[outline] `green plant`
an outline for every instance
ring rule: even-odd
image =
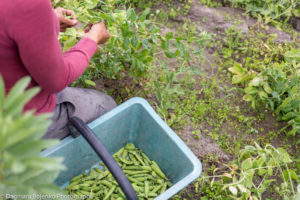
[[[22,113],[24,105],[35,95],[39,92],[39,88],[34,88],[24,91],[30,82],[30,77],[20,79],[7,95],[5,95],[5,89],[3,80],[0,77],[0,194],[5,195],[52,195],[58,199],[59,199],[58,194],[63,194],[63,192],[56,186],[53,183],[60,170],[65,169],[61,164],[63,158],[48,158],[40,156],[40,152],[44,149],[50,147],[58,142],[54,140],[42,140],[40,139],[46,131],[51,122],[49,119],[50,115],[46,114],[35,116],[33,111],[29,111]],[[1,196],[0,198],[8,199],[12,199],[15,197],[7,196]],[[17,199],[26,199],[26,197],[21,197]]]
[[[78,14],[78,19],[84,26],[77,29],[73,28],[69,29],[64,33],[60,33],[60,40],[63,45],[64,52],[71,47],[83,36],[83,28],[89,24],[104,20],[111,35],[110,40],[105,44],[105,48],[100,48],[91,61],[89,70],[84,74],[80,80],[88,84],[96,85],[90,80],[93,79],[101,78],[118,79],[120,80],[130,76],[134,82],[145,77],[149,68],[153,63],[154,57],[158,49],[162,48],[165,55],[170,58],[181,57],[188,59],[189,57],[182,42],[182,38],[175,38],[171,32],[163,36],[159,27],[150,20],[147,19],[151,10],[147,8],[139,14],[132,8],[126,8],[126,3],[120,3],[108,0],[99,2],[98,1],[76,0],[77,1],[62,0],[58,5],[74,10]]]
[[[287,62],[285,63],[275,63],[266,67],[262,66],[261,72],[257,73],[257,72],[248,70],[244,68],[239,64],[235,62],[234,67],[228,69],[234,74],[232,82],[235,84],[242,83],[246,83],[244,100],[252,103],[252,107],[255,108],[257,104],[262,103],[266,105],[266,107],[274,111],[278,117],[278,120],[288,121],[288,126],[292,126],[292,130],[287,134],[291,135],[295,135],[296,133],[300,133],[300,88],[299,84],[300,78],[299,74],[297,74],[297,67],[298,63],[294,65],[291,63]]]
[[[238,159],[233,165],[229,166],[230,170],[231,170],[230,175],[228,174],[222,176],[224,182],[226,182],[223,188],[228,188],[231,193],[235,196],[245,199],[252,197],[252,199],[262,199],[263,194],[270,186],[272,182],[279,181],[272,177],[279,174],[281,178],[281,185],[277,184],[274,189],[285,199],[289,199],[296,194],[293,179],[295,180],[299,179],[294,170],[290,169],[288,166],[292,161],[288,153],[284,149],[280,148],[276,148],[272,145],[268,144],[263,148],[256,143],[255,142],[255,146],[247,146],[242,150],[240,151]],[[255,178],[257,179],[255,183]]]
[[[278,195],[284,199],[296,199],[298,194],[294,186],[295,181],[299,179],[296,172],[289,167],[292,161],[288,153],[282,148],[276,148],[272,145],[268,144],[263,148],[256,143],[254,146],[247,146],[243,149],[239,151],[238,158],[237,160],[233,160],[229,165],[225,165],[222,167],[215,168],[211,170],[211,176],[204,175],[200,180],[201,186],[205,189],[200,192],[204,196],[203,199],[213,199],[211,195],[215,195],[220,199],[236,199],[243,200],[254,199],[252,200],[263,199],[264,193],[268,190],[273,190],[278,193]],[[276,175],[277,179],[274,179]]]
[[[154,80],[154,84],[156,91],[156,97],[159,103],[157,105],[157,110],[159,114],[163,117],[165,121],[167,121],[169,114],[169,110],[171,109],[175,109],[177,105],[174,101],[177,97],[177,95],[182,95],[184,94],[179,84],[174,84],[175,74],[174,72],[170,72],[166,73],[162,73],[159,80]]]
[[[263,19],[265,23],[270,23],[279,26],[282,22],[285,23],[291,18],[289,17],[295,16],[299,17],[300,16],[300,12],[299,1],[295,0],[267,0],[263,1],[259,0],[227,0],[230,1],[234,6],[238,6],[243,8],[247,11],[245,12],[250,14],[250,15],[260,19],[261,20]]]
[[[223,56],[226,61],[224,65],[229,66],[228,70],[233,73],[232,82],[234,84],[239,84],[244,86],[244,100],[250,102],[253,108],[260,107],[265,107],[273,111],[276,115],[278,120],[287,121],[288,125],[284,129],[288,127],[293,127],[288,132],[289,135],[295,135],[296,133],[300,133],[300,98],[299,93],[300,87],[299,83],[300,79],[299,66],[300,66],[299,51],[292,43],[283,45],[274,42],[275,37],[268,37],[264,34],[260,33],[249,34],[243,42],[239,32],[234,29],[227,29],[227,35],[231,38],[237,38],[234,40],[225,40],[222,49]]]

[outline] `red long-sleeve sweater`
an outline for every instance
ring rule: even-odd
[[[50,0],[0,0],[0,73],[4,80],[7,93],[19,79],[25,76],[32,76],[32,81],[29,87],[38,86],[42,88],[41,92],[26,105],[24,110],[35,109],[39,113],[50,112],[54,109],[56,102],[56,94],[78,78],[84,71],[88,65],[90,59],[97,49],[97,44],[89,38],[84,38],[70,50],[64,53],[62,51],[58,40],[59,24],[58,20],[51,6]]]

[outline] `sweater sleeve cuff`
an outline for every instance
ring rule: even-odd
[[[97,50],[98,48],[98,44],[96,42],[89,38],[85,37],[83,38],[71,49],[75,50],[77,50],[75,49],[80,50],[84,52],[87,56],[89,60],[90,60]]]

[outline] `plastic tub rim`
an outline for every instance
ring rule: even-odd
[[[134,97],[123,103],[111,111],[105,114],[88,124],[88,126],[92,129],[96,127],[101,123],[108,120],[113,117],[120,112],[137,103],[143,107],[151,116],[157,122],[159,126],[165,130],[167,135],[174,141],[176,145],[180,147],[183,153],[188,157],[191,162],[193,166],[193,170],[186,176],[164,192],[154,199],[157,200],[165,200],[170,198],[176,194],[183,189],[193,181],[200,176],[202,170],[202,166],[199,160],[181,139],[159,116],[153,109],[148,102],[144,99],[140,97]],[[47,156],[56,151],[56,149],[60,148],[65,145],[69,143],[73,140],[72,136],[69,136],[64,139],[57,145],[51,148],[45,150],[40,154],[43,156]],[[78,136],[81,137],[83,136]]]

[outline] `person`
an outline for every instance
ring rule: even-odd
[[[72,48],[63,54],[58,38],[59,31],[63,31],[68,27],[74,27],[78,22],[73,11],[60,8],[53,10],[50,0],[0,0],[0,73],[3,78],[6,88],[7,94],[16,82],[24,76],[30,76],[32,80],[28,88],[38,86],[42,89],[25,107],[24,111],[35,109],[37,114],[53,112],[52,124],[43,138],[57,138],[61,139],[69,135],[67,125],[69,117],[76,116],[82,119],[87,123],[102,115],[115,107],[117,103],[111,98],[100,91],[68,87],[72,82],[79,78],[88,66],[91,58],[97,50],[99,44],[104,44],[110,37],[109,31],[106,28],[104,22],[98,23],[89,28],[83,38]],[[72,20],[64,16],[72,16]]]

